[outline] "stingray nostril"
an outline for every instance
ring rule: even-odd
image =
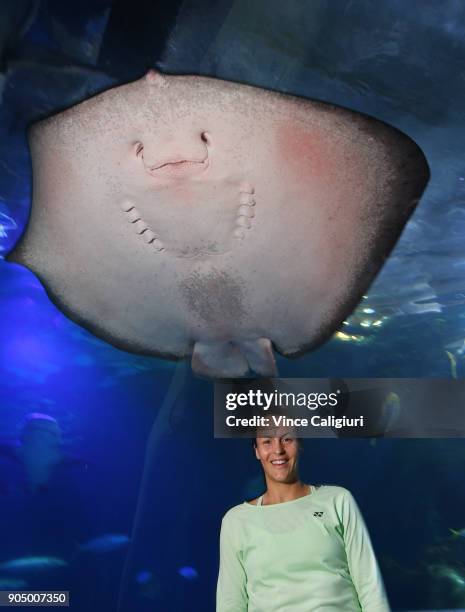
[[[201,133],[201,140],[206,143],[206,144],[211,145],[211,138],[209,133],[204,131],[204,132]]]
[[[141,157],[143,152],[143,144],[140,142],[136,142],[134,145],[134,150],[137,157]]]

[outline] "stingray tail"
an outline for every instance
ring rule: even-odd
[[[139,491],[131,536],[131,543],[135,543],[140,529],[145,499],[145,493],[150,483],[150,474],[152,466],[151,461],[151,452],[156,445],[161,435],[169,428],[170,412],[176,400],[184,387],[186,376],[186,364],[180,361],[176,366],[171,382],[163,402],[155,419],[147,442],[143,472]],[[117,612],[122,612],[125,608],[126,589],[130,579],[131,570],[134,560],[134,551],[133,546],[129,546],[123,570],[118,601]]]

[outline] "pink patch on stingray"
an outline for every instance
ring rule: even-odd
[[[276,134],[278,153],[284,166],[288,168],[298,181],[305,181],[306,177],[312,179],[316,176],[321,177],[325,177],[332,173],[334,165],[329,147],[328,140],[319,130],[309,131],[302,126],[298,126],[295,121],[282,121],[277,125]]]

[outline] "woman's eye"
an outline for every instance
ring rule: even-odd
[[[135,147],[136,152],[136,156],[138,156],[138,157],[142,154],[143,148],[143,147],[142,143],[137,143]]]

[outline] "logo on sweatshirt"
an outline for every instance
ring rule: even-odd
[[[323,511],[316,511],[318,512],[314,512],[313,515],[315,517],[322,517],[324,513]]]

